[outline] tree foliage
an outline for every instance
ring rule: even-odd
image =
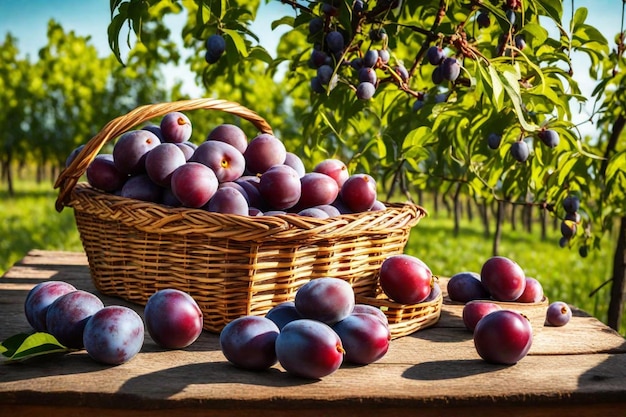
[[[189,63],[210,94],[249,104],[270,120],[279,120],[277,131],[297,135],[305,157],[311,164],[325,157],[337,156],[350,162],[351,171],[366,171],[386,180],[381,183],[392,199],[397,193],[409,197],[414,190],[436,187],[445,190],[457,183],[478,202],[498,200],[549,208],[559,218],[563,218],[562,201],[571,194],[582,198],[585,225],[572,242],[585,248],[594,243],[591,225],[607,223],[606,212],[598,212],[587,196],[594,195],[602,153],[595,138],[583,137],[574,122],[573,111],[588,100],[581,92],[572,65],[572,56],[583,54],[590,60],[589,77],[606,78],[609,43],[598,29],[587,23],[588,9],[576,7],[566,27],[563,22],[563,2],[556,0],[498,1],[471,2],[435,0],[417,2],[378,0],[366,1],[362,12],[357,9],[357,1],[282,1],[285,14],[273,22],[271,27],[287,26],[274,59],[260,45],[258,35],[251,32],[248,24],[254,19],[259,2],[185,0],[172,7],[160,7],[158,2],[129,0],[112,3],[114,30],[128,22],[130,31],[141,37],[143,26],[158,27],[168,13],[187,12],[187,22],[181,34],[185,46],[194,50]],[[377,90],[372,100],[359,100],[355,93],[359,80],[352,64],[371,50],[389,50],[390,62],[377,66]],[[436,67],[425,59],[430,46],[438,46],[461,63],[461,74],[455,81],[433,82]],[[311,57],[315,49],[326,52],[337,81],[326,86],[322,93],[312,93],[311,83],[317,72]],[[204,40],[213,33],[222,34],[228,43],[224,58],[212,65],[203,61]],[[328,53],[327,36],[334,31],[342,32],[346,47],[336,54]],[[521,140],[529,145],[530,156],[526,162],[517,162],[510,149]],[[545,146],[539,137],[547,129],[557,132],[560,139],[558,147]],[[501,145],[495,150],[488,147],[487,138],[492,132],[502,136]],[[623,172],[625,166],[619,157],[611,161],[609,173]],[[625,201],[615,193],[613,207],[620,207]],[[487,25],[480,22],[480,14],[490,17]],[[404,79],[398,67],[407,69],[408,79]],[[111,32],[112,40],[120,36],[120,30]],[[143,4],[142,13],[127,13],[139,9],[138,4]]]
[[[3,174],[12,193],[12,170],[15,166],[34,161],[40,167],[61,167],[71,150],[87,141],[111,119],[144,103],[168,100],[170,94],[162,87],[163,81],[160,63],[155,61],[153,66],[146,65],[147,48],[137,47],[128,55],[131,63],[141,62],[141,65],[119,67],[113,55],[100,57],[89,37],[79,36],[72,31],[66,32],[58,22],[51,20],[48,25],[46,45],[40,49],[36,58],[20,56],[17,40],[9,34],[0,46],[2,57],[0,64],[0,97],[5,106],[0,119],[0,140]]]

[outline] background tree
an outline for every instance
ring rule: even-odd
[[[9,34],[0,46],[1,57],[0,62],[0,100],[3,104],[3,110],[0,116],[0,129],[3,133],[0,137],[0,144],[2,151],[0,155],[1,176],[7,182],[9,194],[13,195],[14,191],[12,167],[18,162],[23,161],[24,156],[28,154],[28,147],[24,140],[24,126],[19,121],[24,120],[29,110],[29,105],[22,99],[29,96],[30,77],[32,73],[29,61],[18,57],[19,52],[16,39]]]
[[[30,57],[20,58],[16,39],[9,35],[0,46],[2,57],[0,64],[0,93],[4,107],[0,117],[2,178],[6,181],[10,195],[14,193],[13,178],[15,168],[34,161],[39,179],[45,178],[47,168],[51,168],[50,177],[54,178],[60,167],[64,166],[66,157],[72,150],[92,137],[108,121],[144,103],[170,100],[172,95],[166,88],[160,62],[149,60],[150,51],[141,44],[132,50],[128,58],[130,65],[123,67],[119,66],[114,56],[100,57],[89,37],[78,36],[72,31],[66,32],[58,22],[50,20],[47,32],[48,43],[39,52],[35,60]],[[179,90],[180,86],[174,86],[173,95]]]

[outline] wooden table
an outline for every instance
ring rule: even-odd
[[[491,365],[481,360],[474,349],[471,334],[463,328],[460,306],[445,304],[437,326],[392,341],[388,354],[378,362],[362,367],[344,366],[335,373],[320,380],[304,380],[289,375],[278,365],[268,371],[255,373],[237,369],[227,362],[220,351],[217,335],[206,332],[186,350],[167,351],[158,347],[147,335],[143,349],[132,361],[119,366],[104,366],[90,359],[84,351],[0,366],[0,416],[143,416],[211,416],[215,415],[292,416],[430,416],[500,416],[506,414],[524,416],[626,416],[626,340],[588,314],[575,309],[571,322],[563,328],[544,327],[536,336],[529,355],[514,366]],[[43,280],[62,280],[95,293],[84,253],[33,251],[0,278],[0,340],[30,329],[23,312],[23,302],[30,288]],[[118,304],[131,306],[141,313],[143,308],[114,298],[101,296],[105,305]]]

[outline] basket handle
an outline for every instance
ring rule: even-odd
[[[72,162],[61,172],[54,185],[54,189],[59,188],[59,193],[55,206],[59,212],[68,204],[70,193],[91,162],[106,143],[141,123],[174,111],[189,111],[201,109],[208,110],[218,110],[238,116],[250,122],[263,133],[273,134],[272,128],[260,115],[237,103],[219,99],[207,98],[201,98],[164,103],[145,105],[136,108],[125,115],[116,118],[107,123],[85,146]]]

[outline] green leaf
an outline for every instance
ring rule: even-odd
[[[605,173],[606,178],[610,178],[614,176],[619,172],[626,171],[626,152],[622,152],[617,154],[609,160],[607,167],[606,174]]]
[[[196,13],[195,19],[195,23],[196,27],[200,30],[204,27],[205,20],[206,18],[207,23],[210,19],[211,15],[210,9],[205,5],[204,1],[200,0]],[[204,15],[206,11],[207,16],[205,17]]]
[[[223,28],[223,32],[228,35],[232,41],[236,49],[241,56],[245,57],[248,55],[248,51],[245,42],[244,38],[235,30]]]
[[[110,0],[110,5],[111,17],[112,17],[115,10],[120,4],[123,1],[121,0]]]
[[[119,39],[121,29],[123,25],[126,20],[126,16],[121,14],[117,14],[112,20],[108,27],[108,37],[109,45],[116,58],[120,64],[125,65],[121,58],[120,46]]]
[[[526,121],[524,114],[523,106],[518,79],[512,72],[506,71],[502,73],[501,78],[504,88],[512,103],[519,121],[523,129],[528,132],[533,132],[539,129],[537,126]]]
[[[544,27],[537,23],[528,23],[523,26],[522,33],[526,33],[530,35],[533,39],[535,45],[540,45],[544,44],[549,35],[547,30]]]
[[[582,25],[573,33],[573,37],[581,41],[581,44],[592,42],[596,42],[600,44],[605,47],[608,45],[608,41],[600,31],[596,28],[592,26],[588,25]]]
[[[269,53],[262,47],[258,46],[251,48],[248,58],[253,59],[259,60],[268,64],[272,64],[273,63],[273,59]]]
[[[294,25],[295,19],[291,16],[285,16],[281,18],[272,22],[271,25],[271,29],[274,30],[278,27],[282,25],[287,25],[293,27],[294,27]]]
[[[559,25],[561,24],[562,8],[562,0],[542,0],[541,5],[549,17],[555,20]]]
[[[576,10],[571,23],[572,31],[576,31],[575,30],[578,26],[583,24],[587,18],[588,12],[587,8],[583,7],[581,7]]]
[[[209,3],[209,7],[212,15],[216,16],[216,17],[221,19],[223,15],[225,9],[223,7],[223,1],[217,0],[210,0]]]
[[[5,340],[0,346],[2,349],[1,354],[6,357],[8,361],[21,361],[38,356],[55,353],[69,352],[70,349],[62,345],[55,337],[50,334],[42,332],[34,333],[21,333],[13,336]]]
[[[498,111],[502,110],[504,102],[504,88],[499,76],[495,68],[490,65],[489,68],[489,75],[491,79],[491,85],[493,90],[493,94],[492,101]]]

